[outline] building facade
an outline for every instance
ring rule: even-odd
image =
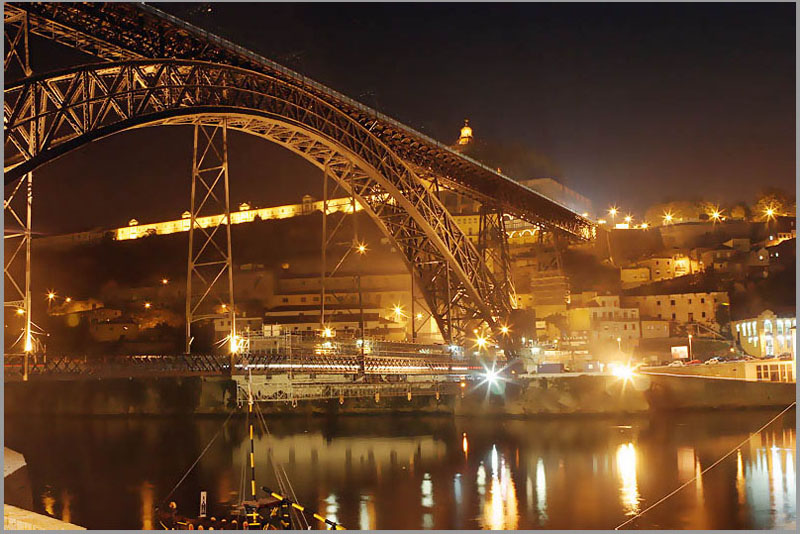
[[[711,326],[717,324],[716,310],[719,305],[729,305],[729,298],[727,292],[711,292],[707,293],[692,293],[634,296],[628,296],[622,297],[622,304],[627,307],[637,308],[642,315],[658,319],[673,321],[679,323],[701,323]]]
[[[767,358],[793,353],[792,329],[796,327],[796,317],[789,315],[778,315],[770,310],[765,310],[756,317],[731,322],[731,332],[745,353],[754,357]]]

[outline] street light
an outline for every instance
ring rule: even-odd
[[[359,245],[358,243],[357,249],[358,253],[363,255],[367,250],[367,248],[365,244],[364,243],[360,243]]]
[[[641,225],[641,228],[644,229],[648,229],[649,225],[647,222],[643,222]]]
[[[692,340],[693,336],[692,334],[688,334],[689,354],[688,356],[690,361],[693,359],[692,350]]]
[[[51,301],[56,297],[56,295],[53,291],[49,291],[47,295],[48,300]]]
[[[169,281],[167,278],[162,278],[161,280],[161,284],[163,285],[167,285]]]
[[[400,317],[405,317],[406,315],[404,314],[402,306],[398,304],[394,306],[393,310],[396,320],[400,321]]]
[[[722,215],[721,210],[717,209],[719,208],[714,208],[712,212],[709,215],[712,220],[716,223],[721,221],[721,217]]]
[[[477,346],[481,349],[485,348],[485,347],[487,343],[487,339],[483,336],[479,336],[476,340],[476,342]]]
[[[25,314],[25,310],[22,308],[17,308],[16,312],[18,316],[19,314],[20,316]]]
[[[608,210],[609,215],[613,218],[611,219],[615,218],[618,212],[618,211],[617,207],[613,206]]]
[[[632,222],[632,217],[631,215],[627,215],[626,217],[625,215],[624,221],[629,224]]]
[[[618,347],[620,353],[622,352],[621,347],[621,337],[617,337]]]
[[[508,326],[504,325],[500,328],[501,333],[505,335],[509,333],[510,330]]]
[[[771,220],[775,217],[776,213],[776,211],[771,205],[764,210],[764,214],[766,217],[767,221]]]
[[[669,224],[673,222],[674,218],[673,214],[670,212],[665,212],[663,219],[665,224]]]
[[[146,302],[144,305],[145,309],[150,309],[152,306],[150,302]]]
[[[66,297],[65,300],[66,303],[70,303],[72,301],[71,297]]]

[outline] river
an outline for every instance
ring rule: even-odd
[[[529,420],[396,416],[373,416],[270,418],[267,433],[256,426],[257,484],[277,487],[268,457],[285,468],[299,501],[351,529],[611,529],[632,518],[625,528],[652,529],[796,529],[795,410],[788,412],[740,448],[735,447],[780,411],[750,410],[604,418],[558,418]],[[20,418],[5,417],[5,445],[26,455],[34,509],[93,529],[158,529],[154,507],[163,501],[216,434],[203,457],[170,497],[182,513],[197,513],[200,490],[207,490],[210,515],[221,513],[227,503],[236,501],[242,484],[249,488],[248,437],[245,418],[188,417]],[[686,482],[682,490],[637,518],[640,513]],[[736,451],[702,476],[695,477],[732,449]]]

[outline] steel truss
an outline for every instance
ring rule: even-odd
[[[497,284],[475,246],[463,234],[427,182],[420,179],[409,166],[372,133],[340,110],[305,90],[272,77],[223,65],[186,61],[139,61],[83,66],[48,75],[33,76],[5,88],[6,183],[12,182],[33,169],[93,140],[135,127],[163,124],[192,124],[197,121],[228,119],[228,127],[266,138],[291,150],[323,169],[354,197],[404,255],[407,265],[418,277],[420,289],[445,339],[457,341],[482,321],[496,331],[499,320],[508,316],[511,308],[502,284]],[[33,126],[43,134],[32,137],[30,132]]]
[[[117,3],[96,3],[22,2],[5,4],[7,12],[27,12],[32,33],[77,49],[100,58],[113,61],[164,57],[207,61],[241,67],[266,74],[303,89],[324,100],[368,130],[414,170],[421,177],[430,174],[439,177],[442,187],[463,193],[482,202],[499,206],[507,214],[583,240],[593,239],[596,235],[595,225],[575,212],[521,185],[513,180],[390,118],[325,86],[231,42],[182,21],[147,4]]]
[[[12,182],[7,182],[4,198],[4,307],[7,312],[19,313],[24,322],[22,332],[17,342],[24,352],[23,379],[27,380],[28,376],[29,354],[34,350],[34,340],[32,335],[31,300],[31,235],[33,188],[33,171],[29,172]],[[4,74],[7,80],[15,75],[25,77],[31,74],[29,46],[29,34],[28,15],[24,12],[11,12],[4,10],[4,44],[6,52],[4,58]],[[27,127],[27,149],[32,150],[39,133],[34,123]]]
[[[503,290],[510,300],[512,308],[516,302],[516,295],[513,284],[510,257],[508,246],[508,234],[506,230],[506,217],[501,210],[489,205],[482,205],[479,220],[478,248],[481,253],[489,271],[493,273],[499,284],[503,285]]]
[[[231,327],[228,339],[231,354],[237,352],[238,348],[235,325],[235,308],[233,286],[228,159],[227,118],[218,121],[194,122],[194,142],[190,210],[190,219],[186,299],[186,354],[191,352],[191,323],[196,322],[227,318]],[[196,219],[223,213],[223,220],[211,228],[203,228]],[[220,298],[220,285],[225,298]]]

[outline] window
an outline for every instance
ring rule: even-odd
[[[284,297],[283,299],[282,297],[282,303],[288,303],[288,298]]]
[[[702,313],[701,311],[701,316],[702,318],[706,318],[706,313],[704,310]]]
[[[315,302],[319,302],[320,298],[318,296],[314,296],[316,297],[313,297],[313,301]]]
[[[757,380],[762,380],[762,365],[757,365],[756,368],[756,372],[757,370],[756,376]]]
[[[688,304],[691,305],[692,303],[692,299],[690,299],[692,298],[688,299]]]
[[[673,298],[670,302],[671,307],[676,305],[676,302]]]
[[[623,326],[623,330],[627,330],[627,324],[624,324]]]
[[[705,302],[705,298],[701,298],[700,300],[701,304],[704,304]]]
[[[675,320],[676,318],[676,314],[674,313],[672,313],[672,319]]]
[[[632,330],[634,330],[635,332],[636,328],[636,324],[633,324],[632,326]]]
[[[779,366],[776,364],[774,364],[769,366],[770,370],[769,379],[776,382],[779,381],[779,369],[778,371]]]
[[[661,305],[661,301],[659,300],[657,300],[656,303],[657,306],[660,306]]]
[[[662,319],[662,315],[660,312],[658,315],[658,319]]]
[[[303,303],[305,303],[307,299],[305,298],[307,297],[301,297],[300,301]]]

